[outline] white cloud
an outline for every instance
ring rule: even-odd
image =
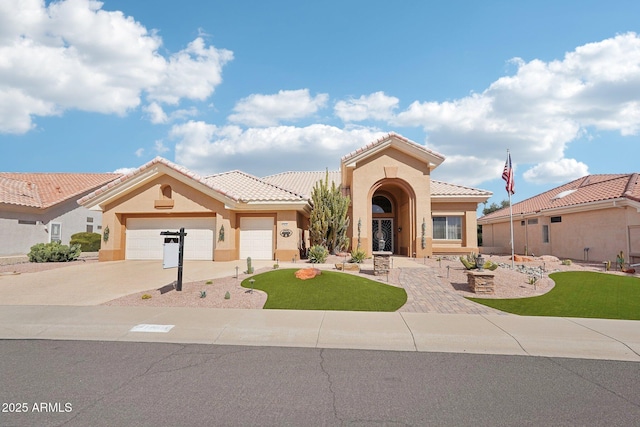
[[[538,184],[559,183],[563,183],[571,181],[589,174],[587,165],[574,159],[568,159],[564,158],[554,162],[546,162],[539,164],[528,170],[523,175],[524,179],[530,182]]]
[[[176,162],[202,174],[238,169],[261,176],[289,170],[321,170],[327,167],[332,170],[338,169],[340,156],[369,143],[385,134],[385,132],[364,128],[342,129],[327,125],[317,124],[305,127],[280,126],[265,128],[251,128],[246,130],[234,125],[220,127],[200,121],[190,122],[172,127],[171,136],[179,141],[176,145]]]
[[[154,150],[155,150],[157,154],[161,155],[169,151],[170,151],[170,149],[164,145],[163,141],[161,140],[156,140],[154,143]]]
[[[166,58],[159,53],[163,41],[156,34],[123,13],[102,10],[102,2],[86,0],[70,0],[48,3],[37,0],[10,0],[0,2],[0,132],[24,133],[33,128],[33,116],[59,115],[69,108],[107,114],[124,114],[140,105],[145,94],[153,101],[175,104],[182,98],[201,100],[210,96],[221,81],[221,68],[234,57],[230,51],[207,47],[202,39],[198,38],[189,44],[185,49]]]
[[[135,151],[135,155],[138,157],[142,157],[143,156],[145,151],[144,148],[139,148]]]
[[[525,174],[524,179],[540,183],[546,173],[554,179],[573,178],[586,171],[586,165],[564,157],[568,144],[595,131],[616,131],[623,135],[637,135],[640,130],[640,37],[634,33],[627,33],[595,43],[585,44],[566,54],[562,60],[546,62],[537,59],[527,62],[517,58],[511,61],[517,66],[516,74],[499,78],[483,92],[448,102],[424,102],[416,101],[388,122],[402,126],[421,126],[428,133],[427,145],[445,155],[468,152],[471,147],[483,147],[473,154],[486,160],[502,158],[507,148],[511,149],[514,161],[538,165]],[[494,172],[491,161],[479,163],[480,173],[491,177]],[[446,161],[438,170],[454,170],[452,156],[448,156]],[[550,165],[563,165],[569,171],[564,175]]]
[[[113,173],[122,174],[126,175],[136,170],[137,170],[137,168],[123,167],[124,168],[119,168],[113,171]]]
[[[155,124],[160,124],[167,123],[169,119],[167,115],[159,104],[155,102],[153,102],[143,108],[143,111],[147,113],[150,121]]]
[[[270,95],[254,94],[240,100],[233,109],[235,113],[229,116],[229,121],[249,126],[262,127],[275,126],[284,121],[295,121],[309,116],[315,113],[326,105],[328,98],[328,94],[319,94],[311,98],[308,88],[298,90],[282,90],[275,94]]]
[[[384,92],[376,92],[369,95],[363,95],[357,99],[350,99],[346,101],[338,101],[334,107],[335,114],[345,122],[349,122],[369,120],[390,120],[393,116],[393,111],[398,107],[399,99],[395,97],[385,95]]]

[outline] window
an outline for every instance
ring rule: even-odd
[[[61,242],[61,224],[59,223],[51,223],[50,226],[50,241],[53,242],[58,241],[56,242]]]
[[[542,239],[543,243],[549,243],[549,226],[547,225],[543,225],[542,228]]]
[[[462,217],[454,216],[447,217],[433,217],[433,239],[457,240],[461,240],[462,236]]]
[[[383,196],[374,196],[372,200],[372,213],[392,213],[393,209],[392,208],[392,204],[390,200]]]
[[[93,233],[93,225],[91,224],[87,224],[86,227],[86,232],[89,233]]]
[[[95,222],[94,221],[94,218],[92,217],[87,217],[86,222],[91,223]]]
[[[558,223],[562,222],[562,218],[561,216],[557,216],[555,217],[551,217],[550,220],[551,223]]]
[[[28,220],[18,220],[19,225],[20,224],[27,225],[36,225],[37,223],[36,221]]]
[[[527,222],[528,225],[536,225],[538,224],[538,220],[537,218],[535,219],[528,219]]]

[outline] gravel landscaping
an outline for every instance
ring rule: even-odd
[[[241,281],[248,276],[241,274],[239,278],[231,277],[183,284],[182,293],[171,289],[151,289],[147,291],[133,294],[105,303],[105,305],[208,307],[217,308],[261,308],[266,300],[266,294],[260,291],[249,292],[240,286]],[[528,261],[515,263],[517,268],[512,271],[510,258],[506,256],[489,256],[485,258],[501,265],[495,272],[495,294],[491,296],[481,296],[493,298],[518,298],[544,294],[553,288],[554,284],[547,274],[557,271],[604,271],[603,264],[598,262],[573,262],[569,265],[564,265],[555,257],[545,256],[532,258]],[[414,268],[430,267],[440,281],[462,296],[478,296],[468,289],[466,271],[460,261],[455,256],[446,256],[441,258],[409,259],[395,261],[405,269]],[[29,263],[26,257],[0,258],[0,274],[25,274],[68,266],[77,263],[97,262],[97,254],[84,254],[79,260],[67,263]],[[371,260],[366,260],[361,273],[352,272],[348,274],[362,274],[371,279],[386,282],[387,276],[372,276]],[[331,256],[322,268],[333,269],[333,264],[342,262],[344,257]],[[389,277],[389,284],[398,286],[399,268],[394,268]],[[537,277],[535,285],[530,283],[530,277]],[[308,263],[300,263],[300,268],[310,267]],[[625,274],[620,272],[609,272],[613,274]],[[269,269],[260,269],[256,274]],[[151,298],[141,298],[145,294]],[[228,291],[229,298],[224,298]]]

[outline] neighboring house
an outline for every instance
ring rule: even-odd
[[[596,261],[615,261],[618,253],[623,251],[628,262],[640,262],[640,174],[606,174],[586,176],[513,205],[514,251],[519,254],[540,255],[552,255],[562,258]],[[510,253],[509,207],[479,217],[478,222],[482,227],[483,253]]]
[[[0,256],[26,255],[34,244],[58,241],[68,245],[71,234],[88,231],[100,233],[102,214],[77,205],[77,199],[121,176],[117,174],[51,173],[14,173],[0,172],[0,252]]]
[[[100,260],[143,259],[162,259],[164,239],[159,232],[184,227],[188,233],[185,242],[185,258],[222,261],[248,258],[290,260],[300,257],[301,250],[308,247],[309,216],[312,208],[310,196],[316,182],[325,178],[326,172],[286,172],[261,179],[239,171],[233,171],[202,177],[165,159],[158,157],[134,171],[97,190],[78,201],[84,207],[103,212],[103,223],[109,237],[100,252]],[[374,251],[383,250],[402,255],[422,257],[442,253],[466,253],[477,251],[476,208],[491,196],[490,192],[431,180],[431,172],[445,160],[443,156],[396,134],[391,134],[341,158],[341,171],[329,172],[330,180],[341,186],[343,193],[351,197],[349,234],[352,249],[360,245],[369,255]]]

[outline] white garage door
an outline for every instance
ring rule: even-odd
[[[138,260],[163,259],[163,245],[165,236],[160,235],[160,231],[178,231],[182,226],[186,230],[184,260],[213,260],[215,218],[128,218],[126,224],[126,259]]]
[[[269,260],[273,259],[273,233],[274,219],[271,217],[243,217],[240,221],[240,259],[245,259],[250,256],[252,259]]]

